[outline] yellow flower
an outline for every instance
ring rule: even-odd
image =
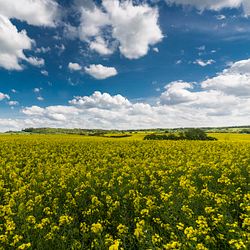
[[[233,239],[229,241],[230,246],[231,245],[235,245],[234,246],[237,250],[240,249],[246,249],[246,246],[241,239],[239,240],[237,240]]]
[[[215,212],[215,211],[216,210],[211,207],[205,207],[205,212],[208,214]]]
[[[162,241],[162,239],[158,234],[154,234],[152,237],[152,242],[155,246],[156,245]]]
[[[190,239],[195,241],[198,239],[194,236],[196,235],[196,230],[192,228],[194,227],[187,227],[186,229],[185,227],[184,233],[188,239]]]
[[[181,245],[182,244],[177,241],[173,241],[169,243],[168,243],[164,245],[163,244],[164,249],[169,250],[176,250],[180,249]]]
[[[31,215],[27,217],[26,220],[28,222],[32,224],[35,224],[36,222],[36,218],[33,216]]]
[[[109,250],[118,250],[119,249],[120,241],[121,240],[115,240],[113,244],[109,247]]]
[[[13,238],[13,243],[10,245],[15,246],[16,244],[17,243],[24,238],[22,237],[24,236],[19,235],[15,235]]]
[[[102,224],[100,223],[93,223],[91,227],[91,231],[96,234],[98,234],[102,232],[103,230]]]
[[[80,225],[81,232],[85,233],[88,232],[88,228],[86,223],[84,222],[83,221]]]
[[[3,242],[7,242],[8,238],[7,235],[0,235],[0,242],[5,243]]]
[[[196,245],[196,249],[199,250],[207,250],[209,249],[205,247],[202,243],[199,243]]]
[[[117,226],[118,234],[122,235],[128,233],[128,229],[127,226],[123,225],[124,224],[120,224]]]
[[[134,231],[134,234],[136,237],[138,239],[144,236],[144,229],[145,221],[143,220],[139,221],[141,222],[136,223],[136,227]]]
[[[27,244],[23,244],[18,247],[18,250],[23,250],[27,249],[31,247],[31,243],[25,243]]]
[[[149,215],[149,210],[147,209],[142,209],[141,212],[140,212],[142,216],[146,216]]]
[[[73,218],[67,215],[62,215],[61,217],[60,215],[59,221],[59,225],[68,224],[70,224],[73,220]]]
[[[178,223],[176,226],[179,230],[183,230],[184,228],[184,224],[183,223]]]

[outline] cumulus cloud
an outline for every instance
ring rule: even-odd
[[[10,99],[9,95],[5,94],[0,92],[0,101],[2,101],[4,99]]]
[[[9,101],[8,104],[10,106],[15,106],[19,105],[19,102],[17,101]]]
[[[41,88],[39,88],[37,87],[33,89],[33,92],[36,93],[41,93],[39,92],[43,89]]]
[[[172,82],[165,86],[166,91],[163,92],[160,97],[161,104],[166,104],[173,105],[188,102],[193,101],[198,98],[197,97],[195,94],[196,93],[191,92],[190,89],[193,89],[193,85],[194,84],[181,81],[174,81],[176,82]]]
[[[249,0],[201,0],[203,1],[197,0],[165,0],[166,3],[169,4],[186,5],[193,6],[199,10],[203,11],[206,9],[215,11],[219,11],[224,8],[238,8],[243,7],[243,9],[246,15],[250,15],[250,4]]]
[[[118,72],[117,71],[114,67],[107,67],[100,64],[97,65],[93,64],[86,67],[84,67],[86,73],[99,80],[104,79],[117,75]]]
[[[78,96],[69,101],[68,105],[60,106],[51,106],[45,107],[33,106],[22,109],[23,119],[0,119],[0,130],[14,129],[26,127],[69,127],[116,129],[142,128],[165,127],[185,127],[245,125],[250,123],[250,96],[249,65],[250,59],[236,62],[226,69],[215,76],[198,83],[180,81],[176,81],[166,84],[164,91],[152,102],[132,101],[121,95],[111,95],[108,93],[102,93],[98,91],[89,96]],[[37,88],[36,93],[39,94],[41,89]]]
[[[28,37],[25,30],[23,30],[19,32],[15,26],[9,21],[9,19],[4,16],[0,15],[0,67],[2,67],[8,70],[22,70],[22,67],[19,62],[21,60],[29,60],[33,62],[32,59],[28,59],[24,54],[24,50],[31,49],[32,45],[34,41]]]
[[[84,97],[79,96],[74,98],[74,99],[68,102],[71,104],[79,107],[92,108],[112,109],[122,108],[130,106],[132,104],[126,98],[120,95],[111,96],[110,94],[106,93],[102,93],[98,91],[96,91],[90,96],[82,96]]]
[[[230,110],[230,107],[233,107],[233,105],[238,104],[239,101],[235,96],[227,94],[219,90],[210,89],[212,90],[201,89],[200,91],[194,91],[195,84],[200,87],[200,85],[194,83],[190,83],[179,81],[175,81],[177,82],[172,82],[165,87],[166,90],[161,94],[160,99],[160,105],[172,105],[176,107],[184,107],[189,108],[194,111],[196,109],[203,110],[204,113],[215,113],[219,110],[221,114],[221,109]]]
[[[4,0],[0,0],[0,14],[1,14],[10,19],[10,18],[14,18],[18,19],[22,21],[26,21],[29,24],[39,26],[54,26],[56,21],[58,17],[59,7],[56,1],[52,0],[31,0],[33,1],[27,0],[7,0],[9,1]]]
[[[74,63],[70,62],[68,65],[68,68],[72,71],[78,71],[82,69],[81,65],[77,64],[79,63]]]
[[[81,7],[81,24],[79,28],[79,35],[81,40],[89,43],[91,49],[101,54],[111,54],[114,50],[114,48],[110,48],[110,44],[113,40],[117,42],[121,54],[130,59],[136,59],[147,54],[150,45],[154,45],[162,40],[163,36],[158,23],[158,18],[159,16],[157,8],[151,7],[145,3],[136,5],[131,1],[126,0],[121,2],[117,0],[103,0],[100,8],[97,6],[92,4]],[[105,32],[109,34],[109,36],[104,36]]]
[[[109,16],[96,6],[92,7],[94,8],[86,8],[82,7],[81,10],[81,24],[79,28],[80,36],[81,40],[87,40],[100,34],[101,32],[102,27],[103,27],[110,24]]]
[[[37,67],[41,67],[44,66],[45,62],[43,58],[31,57],[24,59],[32,65]]]
[[[21,61],[25,61],[29,63],[34,66],[40,67],[44,65],[44,59],[39,58],[35,57],[28,57],[24,54],[24,50],[31,50],[35,42],[28,36],[26,31],[24,30],[19,31],[11,22],[10,19],[16,19],[27,22],[29,24],[39,26],[54,26],[56,20],[58,16],[58,5],[56,1],[48,0],[17,0],[19,1],[11,0],[6,1],[4,0],[0,0],[0,67],[9,70],[22,70],[23,66],[21,65]]]
[[[226,69],[222,72],[227,73],[231,74],[229,73],[245,74],[250,75],[250,59],[248,59],[244,60],[238,61],[234,63],[229,64],[230,68]]]
[[[103,39],[103,38],[99,36],[97,37],[96,37],[94,41],[91,41],[89,46],[91,50],[93,50],[102,55],[109,55],[113,53],[114,51],[114,46],[110,47],[108,44],[108,42]]]
[[[78,113],[77,109],[73,107],[62,106],[58,105],[60,106],[51,106],[44,108],[38,107],[40,106],[35,106],[27,107],[22,110],[22,113],[26,114],[28,116],[34,117],[39,119],[40,118],[56,121],[65,121],[66,119],[66,114],[69,118],[72,115],[77,115]]]
[[[159,53],[159,49],[156,47],[154,47],[153,50],[154,52]]]
[[[37,99],[39,101],[44,101],[44,98],[42,96],[38,96]]]
[[[171,83],[172,87],[176,87],[176,89],[182,89],[186,88],[190,93],[191,98],[184,96],[184,100],[170,103],[168,102],[162,102],[154,105],[147,103],[138,102],[134,103],[130,101],[126,98],[120,95],[111,95],[107,93],[96,92],[89,96],[79,96],[71,100],[67,106],[51,106],[43,108],[37,106],[27,107],[21,111],[28,117],[25,118],[26,124],[29,120],[31,126],[35,121],[38,122],[35,126],[43,125],[55,127],[71,127],[94,128],[103,128],[107,129],[116,128],[120,129],[137,128],[168,127],[199,126],[210,126],[241,125],[250,122],[249,114],[250,108],[250,101],[241,99],[239,97],[231,96],[216,90],[202,90],[196,93],[192,88],[192,83],[177,82]],[[175,98],[180,98],[177,93]],[[183,96],[181,92],[179,96]]]
[[[198,65],[202,67],[204,67],[215,63],[215,61],[211,59],[210,59],[206,61],[207,60],[198,59],[193,62],[193,63]]]
[[[227,94],[232,95],[245,97],[249,97],[250,95],[250,59],[246,59],[248,60],[242,60],[234,63],[227,69],[220,73],[216,76],[212,78],[206,80],[201,83],[202,88],[207,89],[214,89],[219,90]]]

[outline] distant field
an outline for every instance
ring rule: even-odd
[[[142,141],[144,134],[136,133],[132,137],[120,138],[106,138],[89,136],[65,135],[0,135],[0,249],[51,249],[55,250],[78,249],[107,249],[111,250],[128,249],[249,249],[249,228],[250,224],[249,211],[249,190],[250,144],[245,135],[221,137],[219,141]]]
[[[221,141],[246,141],[250,142],[250,134],[245,134],[229,133],[209,133],[209,135],[216,138]]]
[[[67,140],[73,140],[78,138],[80,140],[143,140],[144,137],[149,134],[154,132],[138,132],[136,133],[108,133],[103,136],[97,136],[75,135],[57,134],[53,135],[33,134],[28,135],[26,134],[0,134],[0,138],[3,140],[8,140],[19,139],[24,138],[28,140],[32,140],[35,138],[52,138],[58,140],[62,138],[66,139]],[[250,134],[225,133],[208,133],[208,135],[216,138],[220,141],[243,141],[250,142]]]

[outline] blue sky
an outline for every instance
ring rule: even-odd
[[[29,0],[13,1],[0,0],[0,131],[21,129],[27,127],[46,127],[119,128],[119,129],[134,128],[202,126],[249,125],[250,121],[250,45],[250,6],[247,0],[228,1],[224,0],[206,0],[201,2],[197,0],[127,1],[109,0],[99,1],[79,0],[73,1],[34,0],[32,4]]]

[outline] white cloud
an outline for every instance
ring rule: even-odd
[[[230,95],[250,97],[250,59],[246,59],[248,60],[244,60],[233,63],[229,68],[220,73],[216,76],[212,78],[206,80],[201,83],[201,86],[205,89],[215,89],[223,92]]]
[[[216,16],[217,20],[222,20],[226,19],[226,16],[224,15],[218,15]]]
[[[132,1],[104,0],[102,2],[102,9],[94,5],[84,6],[81,9],[81,23],[79,30],[80,39],[90,43],[90,48],[101,54],[111,54],[112,50],[108,46],[111,40],[113,39],[119,43],[119,49],[122,55],[130,59],[136,59],[147,54],[150,45],[154,45],[162,40],[163,36],[160,28],[158,24],[158,10],[146,4],[142,4],[134,5]],[[104,36],[104,32],[108,30],[109,36]]]
[[[132,1],[125,1],[121,3],[116,0],[104,0],[103,4],[110,17],[113,29],[112,30],[112,36],[120,42],[119,48],[122,54],[126,57],[130,59],[136,59],[143,56],[147,54],[150,45],[153,45],[161,41],[163,37],[162,33],[158,24],[158,10],[149,6],[145,4],[136,6],[132,4]]]
[[[92,7],[94,8],[86,8],[82,7],[81,10],[81,24],[79,28],[79,31],[80,39],[84,41],[88,41],[91,37],[94,37],[99,36],[103,27],[110,24],[109,16],[96,6]]]
[[[98,36],[99,37],[96,37],[94,41],[91,41],[89,46],[91,50],[93,50],[102,55],[109,55],[113,53],[114,52],[114,48],[110,48],[107,43],[107,41],[105,41],[102,37]]]
[[[4,99],[10,99],[9,95],[5,94],[0,92],[0,101],[2,101]]]
[[[8,104],[10,106],[15,106],[19,105],[19,102],[17,101],[9,101]]]
[[[66,48],[65,48],[64,44],[60,44],[62,45],[55,45],[55,47],[58,51],[58,55],[60,55],[64,52]]]
[[[43,108],[36,106],[30,106],[32,107],[28,107],[22,110],[23,113],[27,115],[42,115],[43,113]]]
[[[249,123],[250,119],[247,115],[250,111],[250,101],[233,96],[228,95],[216,90],[203,90],[196,92],[192,89],[194,83],[176,82],[171,84],[176,90],[187,89],[190,93],[177,92],[172,98],[177,98],[179,101],[172,100],[172,103],[159,103],[155,105],[139,102],[133,103],[126,98],[120,95],[113,96],[107,93],[96,92],[89,96],[82,96],[76,97],[66,106],[50,106],[45,108],[41,108],[37,106],[27,107],[22,112],[29,117],[25,119],[26,125],[28,121],[36,126],[69,127],[96,128],[104,128],[109,129],[116,128],[120,129],[137,128],[164,127],[202,126],[209,126],[240,125]],[[180,97],[183,97],[184,101],[180,102]],[[170,90],[166,85],[166,91]]]
[[[160,98],[161,104],[165,104],[172,105],[193,101],[197,99],[197,97],[194,92],[190,92],[190,89],[193,89],[193,85],[190,83],[179,81],[175,81],[177,82],[172,82],[169,84],[165,86],[166,91],[161,94]]]
[[[10,19],[17,19],[23,21],[25,21],[29,24],[39,26],[55,26],[55,22],[58,17],[59,8],[57,2],[52,0],[17,0],[0,0],[0,67],[9,70],[22,70],[23,66],[21,65],[21,61],[25,61],[33,65],[39,67],[44,65],[44,59],[40,58],[32,57],[28,57],[24,54],[24,50],[30,50],[35,43],[31,38],[29,38],[25,30],[20,31],[11,23]]]
[[[131,105],[131,104],[127,99],[120,95],[111,96],[110,94],[106,93],[101,94],[103,93],[96,91],[90,96],[85,96],[81,97],[81,96],[76,97],[72,100],[68,102],[71,104],[79,107],[92,108],[110,109],[114,109],[127,107]]]
[[[36,48],[35,52],[38,53],[43,53],[44,54],[50,51],[51,50],[50,47],[42,47],[40,48]]]
[[[9,19],[4,16],[0,15],[0,67],[2,67],[8,70],[22,70],[22,67],[19,62],[22,60],[28,60],[24,54],[24,50],[32,49],[31,48],[34,41],[28,37],[25,30],[23,30],[19,32],[15,26],[9,21]]]
[[[37,87],[33,89],[34,94],[35,93],[39,93],[42,89],[43,88],[39,88]]]
[[[81,65],[77,64],[79,63],[74,63],[70,62],[68,65],[68,68],[73,71],[78,71],[82,69]]]
[[[39,26],[54,26],[56,21],[58,18],[59,7],[56,1],[52,0],[31,0],[33,1],[27,0],[0,0],[0,14],[1,14],[8,18],[14,18],[18,19],[22,21],[26,21],[29,24]]]
[[[86,67],[84,67],[86,73],[99,80],[104,79],[117,75],[117,70],[113,67],[107,67],[100,64],[97,65],[93,64]]]
[[[6,131],[13,130],[17,130],[23,128],[20,126],[20,122],[24,122],[25,121],[21,121],[18,119],[1,119],[0,117],[0,131]]]
[[[159,49],[156,47],[154,47],[153,50],[154,52],[159,53]]]
[[[245,59],[247,60],[236,61],[238,62],[232,63],[229,64],[230,68],[226,69],[222,72],[227,73],[231,74],[229,73],[245,74],[250,75],[250,59]]]
[[[202,87],[205,89],[216,89],[224,92],[225,93],[234,95],[239,96],[250,96],[250,75],[232,74],[222,74],[213,78],[205,80],[206,81],[202,82]]]
[[[79,36],[79,29],[76,27],[71,25],[71,24],[66,23],[64,24],[64,28],[63,32],[65,37],[72,40],[78,38]],[[56,39],[58,37],[54,37],[57,41],[59,39]]]
[[[206,61],[207,60],[198,59],[197,60],[193,62],[193,63],[198,65],[202,67],[204,67],[215,63],[215,61],[211,59],[210,59]]]
[[[66,115],[68,115],[69,118],[71,114],[72,115],[76,115],[79,113],[78,112],[75,107],[59,106],[51,106],[44,108],[42,108],[38,106],[30,106],[32,107],[27,107],[22,110],[22,114],[23,113],[28,116],[33,117],[40,119],[42,118],[42,119],[50,121],[50,120],[55,121],[63,121],[63,123],[66,119]]]
[[[48,76],[49,74],[47,70],[41,70],[41,74],[45,76]]]
[[[135,128],[172,127],[222,126],[243,125],[250,124],[250,83],[249,79],[250,75],[248,64],[250,59],[233,63],[230,67],[214,76],[199,83],[177,81],[166,84],[165,89],[154,101],[140,101],[134,102],[121,95],[111,95],[108,93],[95,92],[89,96],[78,96],[69,101],[69,105],[59,106],[49,106],[44,108],[37,106],[26,107],[22,111],[23,118],[17,119],[0,119],[0,130],[18,129],[25,127],[64,127],[99,128],[110,129],[114,128],[121,129]],[[41,88],[36,88],[35,92],[40,95]]]
[[[16,27],[11,23],[10,19],[17,19],[23,21],[25,21],[29,24],[39,26],[55,26],[56,19],[58,18],[58,12],[59,7],[56,1],[50,0],[17,0],[19,1],[11,0],[0,0],[0,67],[9,70],[22,70],[23,66],[21,65],[21,61],[25,61],[29,63],[34,66],[40,67],[44,65],[44,59],[35,57],[28,57],[24,54],[24,50],[31,50],[33,45],[36,43],[30,38],[29,38],[25,30],[18,31]]]
[[[192,6],[193,6],[199,10],[203,11],[206,9],[215,11],[219,11],[224,8],[240,8],[242,5],[245,14],[248,15],[250,15],[250,4],[249,0],[201,0],[165,0],[167,4],[187,5]]]
[[[42,96],[38,96],[37,99],[39,101],[44,101],[44,98]]]
[[[31,57],[24,59],[31,64],[31,65],[39,67],[44,66],[45,62],[43,58]]]

